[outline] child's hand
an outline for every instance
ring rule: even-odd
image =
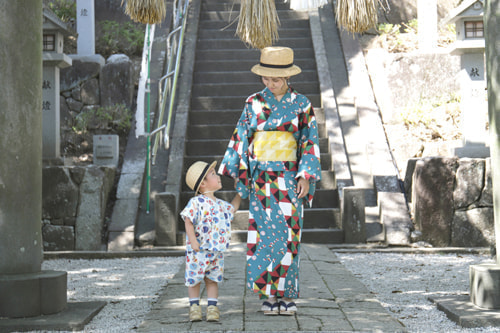
[[[194,252],[199,252],[200,250],[200,246],[197,240],[193,240],[195,241],[191,242],[191,247]]]
[[[234,211],[233,213],[237,213],[236,212],[239,208],[241,201],[241,197],[238,192],[231,202],[232,207],[233,205]]]

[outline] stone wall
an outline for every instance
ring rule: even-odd
[[[44,251],[55,251],[87,250],[91,251],[103,250],[102,245],[106,235],[106,209],[113,186],[117,169],[113,167],[83,166],[67,166],[45,166],[43,170],[42,191],[42,232]],[[110,106],[121,104],[130,109],[133,103],[135,72],[132,61],[126,55],[113,55],[105,61],[100,55],[86,56],[70,55],[73,61],[73,65],[60,71],[61,108],[60,113],[62,142],[68,141],[67,136],[76,135],[74,129],[79,117],[102,106]]]
[[[136,73],[133,62],[125,55],[121,54],[117,54],[109,57],[106,61],[100,55],[88,56],[69,55],[72,59],[72,66],[61,70],[60,75],[60,89],[61,93],[60,100],[60,112],[62,141],[69,141],[67,137],[73,135],[73,127],[78,124],[78,121],[85,118],[86,113],[90,113],[100,107],[104,107],[118,105],[124,105],[128,110],[132,108],[135,85],[134,85]],[[90,129],[92,129],[92,122],[89,122]]]
[[[102,250],[102,241],[105,231],[105,223],[106,209],[111,191],[113,187],[116,169],[111,167],[100,167],[96,166],[78,167],[49,166],[42,169],[42,233],[44,250],[51,251],[89,250],[93,251]]]
[[[410,161],[407,168],[407,175],[405,179],[405,188],[410,199],[415,228],[421,232],[421,240],[439,247],[455,246],[460,247],[487,247],[495,244],[494,231],[492,187],[490,159],[480,159],[449,157],[430,157]]]

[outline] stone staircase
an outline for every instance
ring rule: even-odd
[[[309,98],[314,106],[320,132],[322,179],[319,183],[312,208],[305,210],[303,241],[329,244],[377,242],[393,245],[407,244],[409,239],[410,222],[404,196],[400,189],[376,103],[373,96],[362,52],[354,37],[338,32],[331,3],[311,11],[293,11],[285,1],[277,0],[276,4],[280,21],[279,40],[275,45],[292,47],[295,54],[295,62],[304,72],[291,79],[291,85]],[[156,246],[175,245],[184,243],[184,226],[178,214],[193,194],[184,183],[185,172],[193,161],[221,161],[230,137],[243,108],[246,97],[264,88],[258,77],[249,70],[259,60],[259,50],[247,48],[235,34],[240,1],[225,3],[215,0],[193,0],[190,15],[186,43],[180,92],[167,174],[165,191],[156,195],[155,204]],[[244,200],[233,222],[233,240],[245,241],[248,222],[248,201]],[[235,194],[232,180],[223,176],[223,190],[217,192],[218,197],[230,201]]]
[[[185,153],[183,170],[186,170],[195,160],[212,161],[221,161],[230,137],[241,114],[247,96],[264,88],[258,77],[250,72],[250,68],[258,61],[260,54],[258,50],[246,48],[240,40],[235,37],[236,23],[228,27],[228,23],[239,14],[239,6],[232,7],[215,0],[202,0],[192,90],[191,106],[187,128]],[[324,121],[321,106],[321,98],[313,48],[309,26],[308,14],[303,12],[295,12],[289,9],[286,4],[277,2],[277,8],[281,23],[279,45],[293,48],[295,53],[295,62],[304,72],[291,80],[291,85],[310,99],[316,110],[320,132],[320,145],[322,165],[322,181],[319,182],[312,208],[305,210],[305,227],[302,241],[321,243],[342,243],[343,237],[340,227],[339,202]],[[233,238],[246,242],[246,231],[248,223],[248,200],[244,200],[242,205],[233,222]],[[223,190],[218,192],[218,196],[228,201],[234,196],[233,181],[223,176]],[[179,206],[183,207],[194,194],[183,183]],[[183,224],[178,229],[182,232]]]

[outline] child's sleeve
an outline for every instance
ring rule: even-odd
[[[236,211],[236,210],[232,203],[226,202],[226,213],[228,216],[228,221],[230,221],[231,222],[234,218]]]
[[[185,208],[181,211],[180,216],[185,222],[186,218],[189,218],[192,223],[194,224],[197,220],[198,215],[197,213],[198,211],[195,198],[192,198],[188,203]]]

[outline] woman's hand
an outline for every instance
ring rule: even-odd
[[[298,180],[297,187],[297,194],[299,199],[303,198],[308,194],[309,190],[309,181],[304,178],[300,177]]]

